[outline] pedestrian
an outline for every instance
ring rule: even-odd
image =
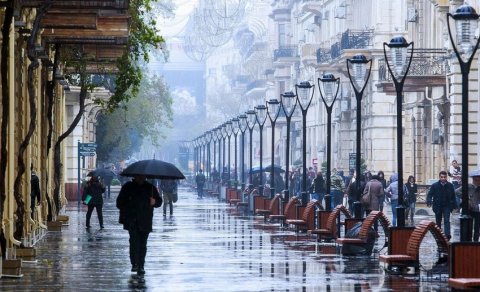
[[[103,209],[103,196],[102,196],[105,191],[105,186],[99,181],[97,176],[92,175],[86,185],[83,192],[82,199],[83,203],[88,206],[86,217],[86,228],[87,230],[91,228],[90,223],[91,216],[94,209],[96,209],[98,219],[100,225],[100,229],[104,229],[102,207]]]
[[[362,195],[364,191],[366,183],[361,175],[357,180],[356,176],[356,172],[354,171],[352,175],[352,177],[346,191],[349,209],[350,213],[354,215],[354,204],[355,202],[359,202]]]
[[[106,188],[105,197],[109,199],[111,194],[111,185],[113,178],[117,175],[112,171],[111,166],[106,166],[105,169],[104,173],[102,175],[102,179],[104,184]]]
[[[166,216],[167,205],[169,205],[169,213],[171,217],[173,214],[173,207],[174,197],[177,193],[177,181],[173,179],[162,179],[160,184],[160,188],[162,192],[163,196],[163,216]]]
[[[345,191],[345,186],[343,178],[339,175],[335,167],[332,171],[330,179],[331,183],[330,193],[332,200],[332,209],[334,209],[337,205],[341,205],[343,203],[343,199]]]
[[[441,229],[442,219],[444,220],[444,226],[443,231],[449,240],[451,238],[450,227],[450,214],[453,210],[458,208],[454,190],[453,184],[447,181],[448,175],[446,171],[440,171],[439,176],[439,181],[432,184],[427,194],[427,206],[432,208],[433,212],[435,213],[436,223]]]
[[[385,176],[383,171],[379,171],[377,174],[378,178],[378,182],[379,180],[381,182],[384,189],[385,190],[387,188]],[[385,201],[385,195],[383,195],[380,199],[380,208],[379,210],[383,212],[384,205]]]
[[[129,250],[130,260],[132,267],[131,271],[141,275],[145,274],[144,266],[147,249],[147,242],[149,234],[152,230],[153,209],[161,206],[162,200],[156,187],[152,184],[146,181],[145,175],[135,175],[133,179],[123,185],[117,198],[116,203],[117,208],[120,210],[119,223],[123,224],[123,228],[129,232],[129,242],[130,246]]]
[[[389,185],[386,189],[386,195],[390,200],[391,207],[392,213],[392,224],[393,226],[397,226],[397,210],[399,198],[398,174],[397,173],[393,173],[391,177],[391,182]],[[403,185],[403,194],[404,194],[403,198],[406,198],[408,194],[408,191],[405,185]]]
[[[274,176],[274,180],[275,192],[282,194],[285,188],[285,184],[281,174],[279,173],[281,172],[275,172]]]
[[[322,171],[318,171],[316,176],[313,180],[310,188],[311,192],[311,197],[312,201],[313,199],[318,200],[321,204],[323,200],[326,192],[325,187],[325,181],[321,172]]]
[[[203,198],[203,190],[205,182],[205,176],[203,173],[202,169],[199,169],[199,170],[198,174],[197,174],[195,179],[197,187],[198,200]]]
[[[454,189],[456,189],[461,186],[461,169],[459,165],[458,164],[457,160],[452,160],[449,170],[448,174],[452,179],[452,183],[454,187]]]
[[[384,195],[384,191],[383,186],[379,180],[377,175],[373,175],[369,181],[365,185],[363,191],[362,198],[366,196],[368,199],[362,203],[366,217],[372,211],[378,211],[380,208],[380,200]]]
[[[405,218],[408,219],[410,213],[410,223],[413,225],[414,220],[413,219],[414,216],[417,197],[418,189],[415,178],[412,174],[408,178],[406,186],[408,193],[406,197],[406,202],[404,205],[406,206],[405,213]]]
[[[468,185],[468,214],[472,217],[474,222],[473,229],[473,241],[477,242],[479,241],[480,219],[480,170],[476,170],[471,172],[469,176],[472,177],[472,183]],[[462,195],[462,186],[456,190],[456,194]]]
[[[33,169],[33,165],[31,168],[31,195],[30,193],[31,201],[31,205],[30,203],[31,209],[31,218],[34,219],[34,214],[36,205],[40,205],[41,201],[41,196],[39,178],[36,173]]]

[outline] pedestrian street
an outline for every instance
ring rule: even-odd
[[[22,278],[0,278],[0,291],[431,291],[448,290],[448,270],[445,264],[436,264],[436,247],[431,236],[427,236],[422,244],[420,260],[422,267],[419,276],[410,275],[406,276],[385,274],[383,264],[378,261],[378,251],[385,254],[383,230],[379,233],[373,256],[345,257],[333,243],[317,243],[313,237],[280,228],[278,224],[264,223],[263,218],[243,214],[230,205],[215,198],[197,199],[196,194],[184,186],[179,191],[179,200],[174,206],[174,216],[163,217],[161,208],[155,211],[153,230],[149,238],[144,280],[132,274],[128,254],[128,234],[118,222],[118,211],[115,206],[116,192],[104,205],[105,229],[100,231],[96,214],[92,215],[90,233],[85,228],[85,206],[78,212],[76,202],[70,202],[65,213],[70,217],[69,226],[63,226],[61,232],[49,232],[37,245],[36,261],[22,263]],[[454,239],[458,241],[457,219],[452,219]],[[417,220],[428,218],[418,216]]]

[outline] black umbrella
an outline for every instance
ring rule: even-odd
[[[185,179],[185,177],[181,171],[174,165],[170,163],[159,160],[153,159],[148,160],[144,160],[138,161],[133,163],[123,170],[120,175],[125,176],[131,177],[137,175],[143,175],[148,178],[155,179]]]
[[[281,172],[279,173],[286,172],[280,166],[276,165],[274,165],[274,171],[277,172]],[[266,165],[268,166],[263,166],[263,172],[271,172],[271,165]],[[252,173],[259,173],[260,171],[260,167],[258,166],[256,166],[252,168]]]
[[[116,177],[116,175],[111,169],[105,168],[98,168],[94,170],[89,172],[87,175],[88,176],[96,176],[105,178],[106,177]]]

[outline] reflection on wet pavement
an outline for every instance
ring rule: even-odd
[[[342,257],[337,246],[330,243],[317,243],[314,237],[281,228],[278,224],[264,224],[263,218],[237,214],[229,205],[212,198],[197,200],[195,194],[186,189],[182,189],[172,217],[163,217],[160,209],[156,210],[154,220],[154,231],[149,236],[145,278],[139,278],[131,274],[128,256],[128,235],[118,223],[118,212],[115,207],[114,196],[106,202],[104,209],[105,230],[99,229],[96,213],[92,217],[92,228],[89,232],[84,227],[86,209],[77,210],[75,202],[68,206],[66,213],[70,218],[69,226],[64,226],[61,232],[49,232],[37,245],[37,262],[24,263],[22,268],[23,278],[1,278],[0,291],[80,291],[84,290],[123,291],[139,290],[158,291],[380,291],[399,290],[404,291],[440,290],[447,289],[447,264],[436,265],[436,248],[433,237],[427,236],[421,247],[421,271],[419,276],[388,275],[384,271],[383,264],[378,262],[378,253],[386,253],[384,234],[380,230],[373,256]]]

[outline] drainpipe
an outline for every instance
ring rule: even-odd
[[[14,51],[15,49],[14,44],[15,40],[14,27],[14,21],[13,19],[10,29],[8,74],[9,78],[9,97],[10,101],[9,108],[8,135],[8,163],[7,174],[8,178],[7,185],[8,213],[8,223],[10,227],[8,231],[8,237],[13,245],[21,246],[21,242],[15,239],[13,235],[14,231],[14,195],[13,191],[14,179],[14,165],[15,161],[14,150],[14,131],[15,127],[14,112],[15,107],[14,90],[15,86],[14,77]]]

